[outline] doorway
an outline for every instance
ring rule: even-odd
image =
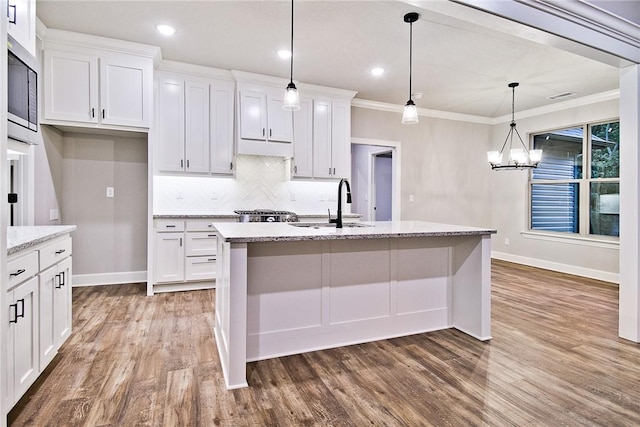
[[[351,211],[360,215],[362,221],[383,221],[400,220],[400,155],[400,142],[360,138],[352,138],[352,168],[351,177],[353,200]]]

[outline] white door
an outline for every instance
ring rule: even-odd
[[[44,119],[97,123],[99,114],[98,107],[98,60],[96,56],[65,52],[44,50]]]
[[[314,100],[313,117],[313,173],[314,177],[327,178],[332,176],[333,172],[331,161],[331,102],[319,100]]]
[[[184,84],[182,80],[171,76],[158,73],[158,92],[156,134],[158,155],[157,153],[158,170],[166,172],[179,172],[184,170],[185,162],[184,123]]]
[[[290,143],[293,139],[293,112],[283,109],[284,102],[283,98],[284,90],[282,96],[274,96],[270,94],[268,98],[268,129],[267,140],[275,142],[285,142]]]
[[[101,103],[100,119],[103,124],[149,128],[149,95],[150,90],[148,82],[152,72],[147,65],[146,61],[124,56],[115,56],[100,59],[100,91]]]
[[[53,319],[56,349],[60,348],[63,342],[70,336],[72,327],[72,258],[69,257],[57,265],[57,281],[54,287],[53,304],[54,314]]]
[[[37,378],[39,373],[38,352],[39,325],[38,308],[38,278],[34,277],[18,287],[13,291],[17,315],[14,331],[15,331],[14,352],[14,388],[16,400],[20,398]]]
[[[350,137],[350,118],[351,110],[350,103],[346,102],[331,102],[331,164],[333,177],[338,178],[350,178]]]
[[[186,157],[185,170],[188,172],[198,172],[209,173],[209,134],[210,130],[209,117],[209,85],[205,83],[187,81],[185,84],[185,151]]]
[[[255,140],[267,140],[267,116],[266,95],[264,92],[253,90],[244,90],[240,92],[240,104],[241,138]]]
[[[386,154],[378,154],[374,155],[374,167],[373,171],[375,191],[374,208],[374,221],[391,221],[392,217],[392,160],[391,153]]]
[[[40,308],[39,317],[40,326],[39,335],[39,359],[40,370],[43,370],[53,358],[57,352],[56,341],[56,334],[54,331],[54,294],[56,290],[57,280],[57,266],[53,266],[39,274],[39,304]]]
[[[156,283],[175,282],[184,280],[184,233],[179,233],[156,233],[156,252],[155,256],[156,262]]]
[[[313,101],[310,99],[300,98],[300,110],[294,113],[294,137],[293,141],[294,159],[294,176],[299,177],[311,178],[313,175]]]
[[[234,86],[233,83],[225,84],[211,84],[210,101],[211,108],[210,115],[210,124],[211,128],[210,135],[210,169],[211,173],[222,174],[231,174],[233,171],[233,160],[234,152],[233,129]]]

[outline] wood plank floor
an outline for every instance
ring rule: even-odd
[[[454,330],[449,330],[251,363],[248,367],[249,388],[226,392],[212,333],[214,291],[195,291],[146,297],[144,285],[112,286],[74,289],[74,333],[55,360],[9,415],[10,425],[145,426],[361,426],[365,425],[504,426],[623,426],[640,425],[640,346],[617,338],[618,287],[600,282],[497,261],[492,262],[493,341],[482,343]]]

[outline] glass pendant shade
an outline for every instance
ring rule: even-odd
[[[542,157],[542,150],[540,149],[534,149],[529,151],[529,158],[532,163],[536,163],[536,164],[540,162]]]
[[[502,162],[502,153],[498,151],[488,151],[487,154],[488,162],[493,165],[500,165]]]
[[[414,124],[419,122],[417,108],[412,100],[409,100],[404,108],[402,119],[402,124]]]
[[[298,90],[293,82],[292,82],[287,86],[284,98],[283,109],[290,111],[296,111],[300,109],[300,106]]]

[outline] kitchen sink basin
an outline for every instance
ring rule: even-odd
[[[337,224],[333,223],[289,223],[289,225],[297,227],[310,228],[335,228]],[[371,227],[375,226],[370,224],[365,224],[357,222],[343,222],[343,228],[352,228]]]

